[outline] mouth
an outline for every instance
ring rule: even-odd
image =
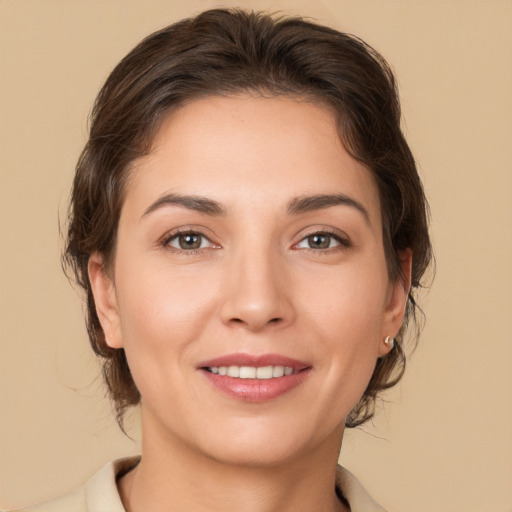
[[[312,366],[306,363],[285,357],[271,354],[256,356],[252,356],[244,354],[232,354],[199,364],[198,368],[204,375],[213,387],[234,398],[247,402],[263,402],[274,399],[289,392],[301,384],[309,374]]]
[[[248,366],[219,366],[205,367],[204,370],[216,374],[223,376],[227,375],[229,377],[243,379],[252,379],[265,380],[287,376],[299,373],[299,370],[294,369],[293,367],[276,365],[278,366],[266,366],[262,367]]]

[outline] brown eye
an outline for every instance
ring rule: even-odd
[[[306,249],[313,249],[322,250],[332,248],[341,245],[341,242],[339,238],[335,236],[328,233],[315,233],[308,236],[301,240],[297,246],[297,248]]]
[[[187,234],[183,235],[180,235],[178,238],[180,248],[185,249],[196,249],[200,248],[201,244],[201,236],[196,234]]]
[[[166,244],[176,249],[179,249],[187,251],[203,249],[203,248],[210,247],[213,245],[205,236],[199,233],[191,232],[186,233],[180,233],[171,237]]]
[[[317,249],[326,249],[330,247],[332,237],[328,235],[322,234],[315,234],[307,237],[308,244],[310,248]]]

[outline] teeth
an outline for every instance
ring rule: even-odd
[[[252,379],[256,378],[257,370],[256,368],[252,367],[248,367],[244,366],[239,368],[239,377],[243,379],[245,379],[252,378]]]
[[[236,377],[236,378],[240,377],[240,367],[236,366],[229,366],[227,369],[227,376],[232,377]]]
[[[298,372],[294,371],[292,367],[276,366],[255,367],[247,366],[223,366],[219,367],[210,367],[208,368],[211,373],[242,379],[258,379],[263,380],[288,376]]]
[[[258,367],[256,370],[255,375],[256,373],[256,378],[261,379],[271,379],[273,376],[273,367],[271,366],[267,366],[265,367]]]
[[[284,366],[277,366],[273,367],[273,372],[272,376],[275,377],[280,377],[284,376]]]

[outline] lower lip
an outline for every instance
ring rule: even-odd
[[[202,369],[201,370],[210,383],[223,392],[239,400],[247,402],[260,403],[275,399],[283,395],[292,390],[301,384],[309,374],[311,368],[307,368],[297,373],[292,375],[269,379],[242,379],[215,374]]]

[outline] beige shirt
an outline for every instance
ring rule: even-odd
[[[140,459],[139,457],[132,457],[115,460],[109,463],[96,474],[83,486],[71,493],[57,499],[37,505],[30,506],[17,512],[125,512],[124,508],[119,495],[116,483],[117,475],[125,473],[134,467]],[[339,466],[336,477],[336,485],[348,502],[352,512],[387,512],[374,501],[350,472]]]

